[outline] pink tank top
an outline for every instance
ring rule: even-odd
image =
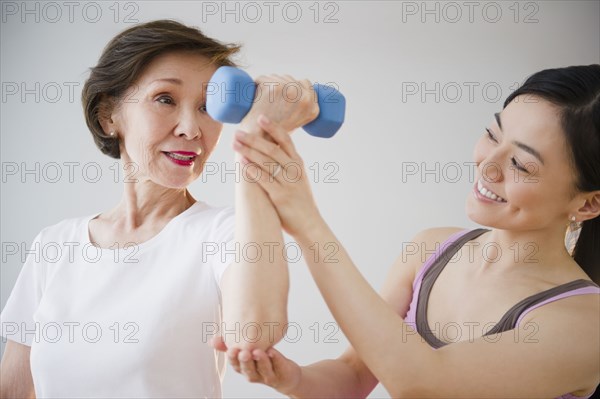
[[[427,260],[415,278],[413,285],[413,294],[409,309],[404,321],[420,334],[425,341],[435,350],[447,344],[436,337],[432,332],[427,321],[427,308],[429,295],[435,281],[454,254],[467,242],[488,231],[487,229],[462,230],[450,236]],[[530,296],[521,301],[508,310],[501,319],[486,335],[491,335],[514,329],[527,313],[539,307],[551,302],[575,295],[592,294],[600,294],[600,287],[590,280],[578,279]],[[588,396],[580,397],[569,394],[563,395],[555,399],[588,399],[592,397],[593,393]]]

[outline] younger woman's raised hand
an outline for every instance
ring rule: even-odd
[[[262,114],[257,121],[260,126],[269,136],[262,137],[240,131],[236,132],[233,147],[241,156],[242,162],[243,178],[259,184],[267,193],[276,209],[281,221],[283,229],[296,239],[320,224],[322,220],[313,197],[302,158],[297,152],[286,127],[273,123]]]

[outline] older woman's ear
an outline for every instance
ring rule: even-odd
[[[105,154],[117,159],[120,159],[119,127],[114,118],[114,113],[116,101],[114,98],[110,97],[105,94],[101,94],[98,103],[95,107],[95,114],[93,118],[96,121],[90,121],[94,128],[90,128],[94,140],[99,149]]]
[[[107,137],[111,132],[118,130],[115,124],[113,116],[115,109],[115,100],[105,94],[102,94],[97,106],[97,119],[104,133]]]

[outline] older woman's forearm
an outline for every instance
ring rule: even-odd
[[[267,348],[272,346],[282,338],[287,321],[287,302],[289,282],[287,263],[284,258],[282,229],[279,218],[267,195],[260,186],[241,174],[235,188],[236,229],[235,233],[236,249],[239,253],[239,262],[233,263],[223,288],[224,292],[223,303],[225,328],[229,331],[235,330],[236,334],[225,334],[224,338],[227,346],[242,349]],[[260,130],[253,130],[252,126],[245,125],[241,128],[260,135]],[[236,164],[243,168],[238,155],[236,155]]]
[[[239,180],[236,184],[236,227],[235,238],[241,252],[240,262],[233,265],[227,279],[224,300],[224,321],[234,326],[238,322],[242,332],[241,342],[232,342],[231,337],[224,337],[228,347],[247,349],[257,348],[266,349],[280,340],[283,336],[287,322],[287,301],[289,282],[287,263],[284,258],[282,229],[279,217],[267,194],[259,184],[242,172]],[[296,81],[288,76],[271,75],[260,77],[256,80],[263,94],[258,96],[251,109],[240,125],[240,129],[250,134],[266,135],[259,124],[258,119],[261,114],[285,132],[290,132],[314,119],[320,113],[312,85],[308,80]],[[298,89],[297,96],[290,100],[286,94],[285,87],[293,86]],[[236,153],[236,161],[242,170],[261,172],[258,168],[241,166],[239,155]]]

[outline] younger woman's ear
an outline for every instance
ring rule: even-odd
[[[578,209],[579,218],[578,216],[579,221],[583,221],[591,219],[600,216],[600,189],[586,194],[585,197],[585,201],[584,205]]]

